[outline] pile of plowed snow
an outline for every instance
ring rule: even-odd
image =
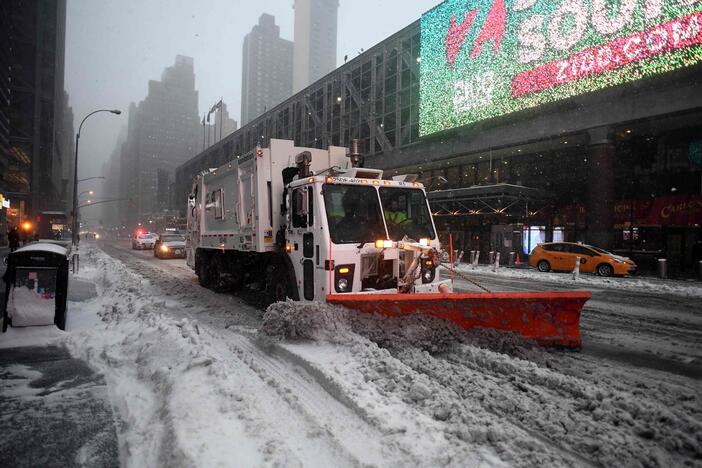
[[[397,349],[412,347],[432,353],[442,353],[462,344],[470,344],[518,357],[532,356],[540,353],[536,344],[513,333],[486,329],[465,330],[448,321],[430,315],[414,314],[401,317],[389,317],[378,314],[370,314],[323,303],[304,303],[289,301],[276,303],[270,306],[264,315],[260,333],[274,338],[294,340],[302,339],[343,343],[348,341],[348,333],[353,333],[364,337],[384,348]]]

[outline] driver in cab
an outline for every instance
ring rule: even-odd
[[[393,236],[401,232],[400,227],[411,223],[411,220],[409,219],[405,210],[401,209],[401,205],[398,198],[393,198],[390,202],[389,206],[385,209],[384,214],[385,219],[390,235]]]

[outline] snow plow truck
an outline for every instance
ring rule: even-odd
[[[360,311],[396,317],[416,313],[427,314],[450,321],[466,329],[477,327],[511,331],[542,344],[577,348],[581,346],[579,323],[581,309],[592,294],[578,291],[555,292],[453,293],[452,279],[442,279],[440,274],[439,241],[423,185],[412,175],[384,177],[383,171],[364,167],[357,141],[352,142],[351,149],[330,146],[327,150],[295,147],[292,141],[272,139],[268,148],[259,148],[215,169],[205,171],[196,177],[188,201],[186,247],[188,265],[194,270],[201,285],[216,291],[257,288],[272,300],[324,301]]]

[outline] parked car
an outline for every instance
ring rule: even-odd
[[[139,250],[149,249],[153,249],[157,239],[157,235],[150,233],[136,233],[132,238],[132,249]]]
[[[636,264],[628,258],[619,256],[594,246],[574,243],[559,242],[539,244],[532,252],[528,263],[541,272],[556,271],[571,271],[575,268],[576,257],[580,257],[580,271],[586,273],[592,273],[607,277],[612,276],[626,276],[634,273],[636,269]]]
[[[154,256],[158,258],[186,258],[185,242],[185,238],[183,235],[171,233],[167,233],[165,234],[161,234],[156,241],[154,248]]]

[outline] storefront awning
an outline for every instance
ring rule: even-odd
[[[535,216],[548,204],[548,198],[544,192],[538,189],[523,186],[508,184],[495,184],[497,185],[477,186],[428,192],[427,197],[434,216],[464,216],[487,215],[500,215],[520,217]]]

